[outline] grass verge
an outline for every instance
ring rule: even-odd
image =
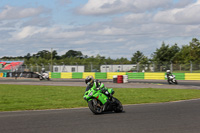
[[[3,83],[0,87],[0,111],[4,111],[27,110],[34,110],[49,109],[68,108],[83,107],[87,107],[87,102],[83,98],[83,94],[85,90],[85,87],[80,87],[58,86],[44,86],[22,85],[3,85]],[[131,104],[152,103],[167,102],[171,101],[184,100],[200,98],[200,90],[186,89],[162,89],[140,88],[136,89],[134,88],[114,88],[115,92],[114,96],[120,100],[124,104]]]

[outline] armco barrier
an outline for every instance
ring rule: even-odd
[[[144,73],[133,73],[127,72],[126,75],[128,75],[128,79],[144,79]]]
[[[2,73],[0,73],[0,77],[3,77],[4,74]]]
[[[113,76],[116,75],[126,75],[126,72],[107,72],[107,79],[113,79]]]
[[[82,79],[83,77],[83,73],[81,72],[75,72],[73,73],[72,74],[72,79]]]
[[[200,80],[200,73],[185,73],[185,80]]]
[[[144,73],[144,79],[153,79],[164,80],[165,78],[165,73]]]
[[[98,79],[106,79],[107,77],[107,73],[96,72],[95,74],[95,78]]]
[[[4,72],[4,73],[3,77],[7,77],[7,72]]]
[[[113,79],[113,76],[116,75],[128,75],[128,79],[150,79],[161,80],[165,80],[165,73],[140,73],[122,72],[109,72],[105,73],[97,72],[83,72],[66,73],[68,72],[62,73],[57,73],[51,72],[53,73],[48,73],[50,74],[50,78],[56,78],[79,79],[85,78],[89,75],[91,75],[96,79]],[[38,75],[32,72],[2,72],[1,74],[0,72],[0,77],[15,77],[16,75],[19,77],[34,78],[38,78]],[[176,77],[177,80],[200,80],[200,73],[173,73]]]
[[[90,75],[94,77],[95,79],[95,72],[84,72],[83,75],[82,79],[83,77],[84,79],[88,76]]]
[[[48,73],[50,74],[50,78],[61,78],[61,73]]]
[[[175,75],[176,80],[185,80],[185,73],[173,73],[173,75]]]
[[[62,73],[61,74],[61,78],[70,79],[72,79],[72,73],[70,72],[64,72]]]

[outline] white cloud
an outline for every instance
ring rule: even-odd
[[[21,31],[20,31],[13,36],[17,39],[22,39],[33,36],[35,34],[43,32],[47,30],[46,28],[41,28],[28,26],[26,28],[25,26],[22,30],[21,28]]]
[[[28,38],[32,38],[32,37],[36,38],[51,39],[66,39],[79,37],[84,35],[86,33],[83,31],[66,31],[61,28],[63,27],[48,27],[50,28],[44,27],[44,28],[32,26],[29,26],[25,27],[21,29],[20,30],[13,33],[13,38],[19,40],[25,39]]]
[[[183,8],[179,8],[163,11],[157,13],[154,18],[154,21],[160,23],[177,24],[199,24],[200,22],[200,14],[199,16],[200,8],[200,0],[198,0],[196,3],[192,4],[189,5]]]
[[[156,0],[89,0],[88,3],[83,6],[79,11],[80,14],[91,15],[111,14],[113,14],[127,12],[144,12],[148,10],[153,10],[159,8],[165,8],[172,4],[172,0],[164,0],[160,1]]]
[[[126,34],[126,31],[123,29],[118,28],[114,27],[107,27],[103,29],[99,29],[98,31],[93,32],[93,34],[100,35],[105,35],[103,36],[108,35],[117,35]]]
[[[182,8],[189,5],[190,4],[194,3],[196,0],[179,0],[174,6],[174,8]]]
[[[45,10],[41,7],[37,8],[23,8],[15,7],[7,5],[8,6],[6,6],[2,9],[4,10],[0,12],[0,20],[4,20],[17,19],[25,18],[35,16],[40,14]]]
[[[113,20],[114,23],[120,23],[118,24],[123,23],[124,23],[132,25],[135,24],[139,24],[139,25],[147,23],[151,23],[152,21],[153,14],[149,13],[130,13],[130,14],[122,16],[123,17],[119,17]]]
[[[72,42],[70,42],[71,44],[78,45],[82,45],[87,44],[92,42],[92,40],[90,39],[82,39],[78,40],[76,42],[76,40]]]
[[[0,54],[2,56],[8,55],[9,56],[15,56],[24,55],[28,53],[35,53],[39,50],[47,49],[52,47],[58,51],[58,54],[64,54],[68,49],[80,50],[83,54],[94,55],[99,54],[103,56],[114,58],[126,57],[130,58],[135,51],[139,50],[146,55],[149,55],[165,41],[172,43],[178,43],[179,45],[187,43],[194,37],[200,34],[199,28],[200,28],[199,18],[198,14],[200,1],[192,4],[188,0],[184,0],[185,4],[172,4],[172,0],[160,0],[162,1],[154,0],[89,0],[81,9],[82,14],[91,15],[97,15],[96,17],[86,16],[82,16],[74,14],[66,18],[62,16],[64,14],[59,14],[61,23],[55,23],[55,16],[49,16],[62,12],[67,9],[52,9],[52,14],[47,15],[45,14],[46,9],[40,8],[22,8],[10,6],[5,6],[3,10],[0,11],[0,22],[0,48],[4,48]],[[82,21],[83,19],[89,24],[81,24],[77,21]],[[97,21],[106,15],[105,21]],[[75,23],[71,25],[69,24],[72,18]],[[16,53],[15,51],[20,49],[21,50]],[[68,2],[68,0],[64,0],[64,2]],[[67,7],[71,7],[70,3]],[[116,14],[114,16],[108,14]],[[197,25],[190,25],[195,23]],[[173,5],[170,8],[169,5]],[[30,13],[25,13],[26,11]]]

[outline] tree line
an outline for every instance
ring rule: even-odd
[[[183,45],[180,48],[176,43],[173,45],[165,44],[165,42],[162,43],[161,47],[156,49],[155,52],[152,53],[150,57],[144,55],[142,51],[137,51],[132,55],[131,60],[127,60],[129,59],[123,57],[115,59],[111,59],[110,57],[106,58],[107,57],[99,55],[93,56],[83,55],[81,51],[70,50],[66,52],[66,53],[62,55],[58,55],[57,51],[55,50],[51,51],[45,50],[40,51],[35,54],[31,55],[29,52],[26,56],[9,57],[5,56],[0,59],[3,60],[24,60],[25,65],[33,65],[37,64],[39,65],[41,64],[46,65],[51,64],[56,65],[54,64],[61,65],[63,64],[68,65],[73,65],[77,64],[82,65],[87,65],[94,64],[92,65],[111,64],[138,64],[136,63],[145,64],[150,64],[154,62],[154,63],[161,64],[167,64],[171,63],[180,64],[189,64],[190,62],[198,64],[200,63],[200,43],[198,39],[197,38],[193,38],[191,42],[188,43],[190,44]]]

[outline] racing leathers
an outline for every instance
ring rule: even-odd
[[[105,87],[103,83],[100,83],[102,82],[98,80],[94,80],[92,85],[89,85],[87,86],[85,91],[88,91],[89,89],[94,87],[95,89],[103,91],[102,92],[102,93],[108,96],[110,96],[110,95],[107,88]]]
[[[169,76],[170,76],[174,75],[170,72],[167,72],[166,74],[169,82],[170,79]]]

